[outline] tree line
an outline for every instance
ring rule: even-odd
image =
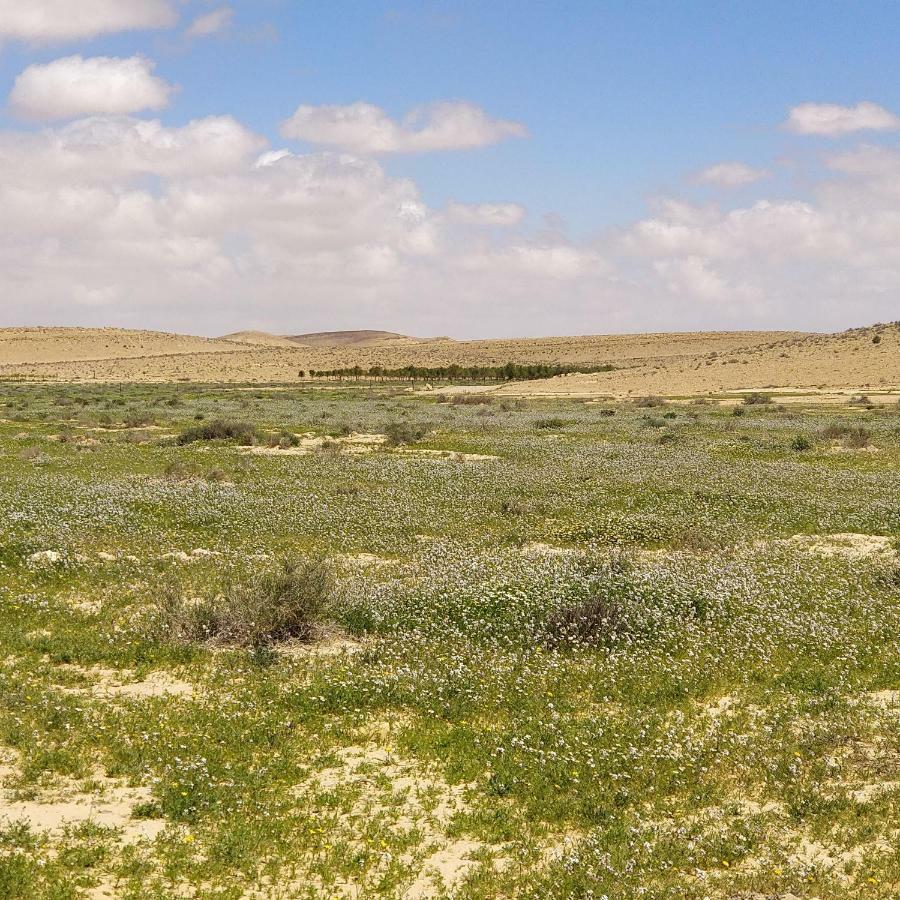
[[[499,382],[543,379],[568,374],[587,374],[612,371],[616,368],[612,364],[587,365],[522,364],[509,362],[498,366],[464,366],[456,364],[436,367],[408,366],[392,369],[377,364],[367,369],[358,365],[351,367],[326,370],[300,370],[299,378],[342,380],[396,380],[433,382],[438,381]]]

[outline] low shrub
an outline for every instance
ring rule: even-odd
[[[754,392],[746,395],[743,399],[743,403],[748,406],[753,405],[765,405],[770,404],[773,402],[771,397],[766,394],[758,392]]]
[[[268,435],[266,442],[268,447],[286,449],[299,446],[300,440],[298,436],[292,432],[283,429],[282,431]]]
[[[289,640],[308,641],[313,637],[317,626],[333,599],[335,591],[333,573],[323,560],[302,561],[289,559],[283,561],[277,569],[260,573],[247,581],[227,584],[216,596],[193,601],[186,598],[178,588],[171,586],[163,591],[159,605],[156,625],[163,639],[184,643],[207,642],[250,648],[265,647]]]
[[[177,444],[182,445],[203,441],[232,441],[245,446],[254,445],[258,440],[258,431],[253,424],[246,422],[231,422],[223,420],[216,420],[207,424],[186,429],[177,437]]]
[[[428,434],[430,427],[424,423],[414,423],[402,421],[404,422],[393,422],[388,424],[384,427],[383,432],[387,438],[387,444],[391,446],[399,446],[418,442]]]
[[[797,435],[791,443],[791,449],[798,452],[809,450],[812,446],[812,442],[805,435]]]
[[[827,440],[842,440],[846,447],[859,449],[869,446],[871,434],[864,426],[853,426],[837,423],[832,423],[821,430],[820,435]]]
[[[496,398],[492,395],[483,393],[462,393],[451,396],[451,405],[489,405],[495,403]]]
[[[567,425],[566,421],[558,417],[553,417],[549,418],[541,419],[536,420],[534,424],[537,429],[543,430],[563,428]]]

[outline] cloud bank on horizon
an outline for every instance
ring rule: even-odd
[[[448,333],[462,336],[715,328],[842,327],[900,316],[900,149],[871,139],[900,131],[900,116],[869,98],[847,105],[799,100],[768,127],[802,143],[795,159],[774,158],[762,166],[731,157],[683,171],[683,189],[656,192],[644,217],[573,238],[553,215],[539,220],[516,195],[428,203],[428,190],[402,170],[424,157],[528,146],[534,126],[467,99],[433,98],[394,115],[370,100],[325,104],[297,102],[261,130],[227,109],[228,94],[217,96],[209,111],[178,122],[160,118],[175,97],[192,91],[142,49],[119,55],[95,53],[77,43],[138,32],[168,33],[190,51],[197,38],[218,39],[236,28],[234,7],[201,5],[188,16],[183,4],[162,0],[0,0],[0,41],[37,56],[8,85],[7,121],[0,138],[0,324],[107,324],[212,333],[255,327],[284,332],[333,327],[381,327],[421,334]],[[784,183],[802,166],[802,190]]]

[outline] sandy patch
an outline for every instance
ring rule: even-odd
[[[501,458],[494,455],[430,449],[406,447],[393,448],[394,453],[417,456],[426,458],[446,460],[457,462],[495,461]]]
[[[119,830],[123,843],[134,843],[144,840],[153,840],[168,824],[162,819],[135,819],[132,811],[139,805],[151,802],[153,798],[151,790],[145,786],[131,787],[121,780],[109,778],[97,769],[89,780],[90,791],[83,790],[69,780],[62,781],[50,789],[43,790],[36,799],[22,800],[15,799],[14,791],[8,788],[0,788],[0,820],[8,822],[24,821],[34,830],[47,833],[52,837],[58,836],[65,826],[91,822],[98,825]]]
[[[400,896],[409,900],[440,896],[453,891],[479,863],[472,857],[491,849],[480,841],[461,837],[449,837],[448,832],[454,816],[469,809],[466,799],[467,785],[457,786],[450,785],[434,774],[423,771],[419,764],[402,758],[390,747],[386,745],[389,726],[382,740],[377,743],[346,747],[337,752],[339,763],[316,774],[307,785],[297,791],[298,799],[304,800],[310,791],[328,792],[352,789],[357,797],[344,816],[348,824],[358,818],[383,817],[391,829],[403,834],[415,831],[420,835],[419,846],[426,854],[417,863],[411,852],[404,860],[416,868],[416,874]]]
[[[361,652],[364,648],[364,643],[345,636],[334,636],[312,643],[294,643],[282,645],[278,651],[284,655],[296,659],[329,658],[349,656]]]
[[[875,707],[900,715],[900,690],[887,689],[868,693],[866,696],[866,700]]]
[[[385,434],[353,433],[346,436],[334,437],[318,436],[307,434],[295,434],[298,444],[294,446],[282,447],[278,446],[272,447],[260,445],[244,448],[243,452],[250,455],[273,456],[298,456],[318,452],[332,448],[345,453],[368,453],[388,442]]]
[[[137,700],[162,697],[175,697],[190,698],[194,696],[194,686],[163,671],[152,672],[139,681],[130,670],[116,670],[99,666],[87,667],[70,664],[64,664],[57,667],[61,670],[80,675],[91,683],[85,686],[65,687],[61,689],[64,693],[87,694],[96,699],[133,699]]]
[[[857,560],[877,556],[888,557],[895,554],[892,537],[854,533],[836,533],[828,535],[796,535],[786,539],[773,541],[774,544],[793,547],[824,556],[838,556],[850,560]],[[764,545],[768,542],[759,542]]]

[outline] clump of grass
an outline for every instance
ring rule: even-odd
[[[34,444],[23,449],[18,455],[18,459],[23,462],[31,462],[37,464],[39,464],[48,458],[39,447]]]
[[[808,450],[812,447],[812,441],[804,435],[798,435],[791,441],[791,449],[798,452],[802,452]]]
[[[393,422],[388,424],[384,427],[383,431],[387,438],[387,444],[391,446],[398,446],[415,443],[419,441],[426,436],[430,429],[428,425],[423,423]]]
[[[637,398],[633,401],[634,405],[641,408],[653,408],[665,406],[667,405],[666,401],[661,397],[654,395],[649,395],[643,397]]]
[[[164,470],[164,477],[169,480],[174,481],[185,481],[196,477],[197,473],[194,467],[181,460],[177,460],[169,463]]]
[[[266,442],[268,447],[273,448],[287,449],[299,446],[300,440],[298,436],[292,432],[285,430],[279,431],[281,432],[270,434],[267,438]]]
[[[613,640],[624,630],[625,616],[622,604],[613,596],[605,594],[597,594],[563,609],[552,615],[546,626],[546,644],[556,647],[568,645],[603,643]]]
[[[875,405],[867,395],[862,394],[853,396],[848,402],[848,406],[867,409],[872,409]]]
[[[748,406],[757,405],[767,405],[773,402],[770,395],[759,392],[753,392],[746,395],[743,399],[743,403]]]
[[[201,441],[232,441],[245,446],[254,445],[258,440],[258,429],[250,422],[231,422],[223,420],[216,420],[207,424],[186,429],[177,437],[177,444],[184,445]]]
[[[550,418],[544,418],[536,420],[534,424],[536,429],[542,430],[557,429],[566,427],[567,424],[565,420],[559,417],[552,417]]]
[[[473,393],[455,394],[450,401],[451,405],[489,405],[495,403],[495,397],[489,394]]]
[[[820,435],[827,440],[841,440],[846,447],[857,449],[865,448],[869,445],[871,436],[869,430],[862,426],[852,426],[836,423],[832,423],[821,430]]]
[[[178,643],[206,642],[248,648],[265,647],[290,640],[308,641],[314,636],[317,625],[333,600],[335,588],[332,570],[323,560],[302,560],[286,559],[275,570],[263,572],[248,580],[229,583],[215,596],[192,601],[174,586],[165,590],[159,605],[157,625],[162,636]]]

